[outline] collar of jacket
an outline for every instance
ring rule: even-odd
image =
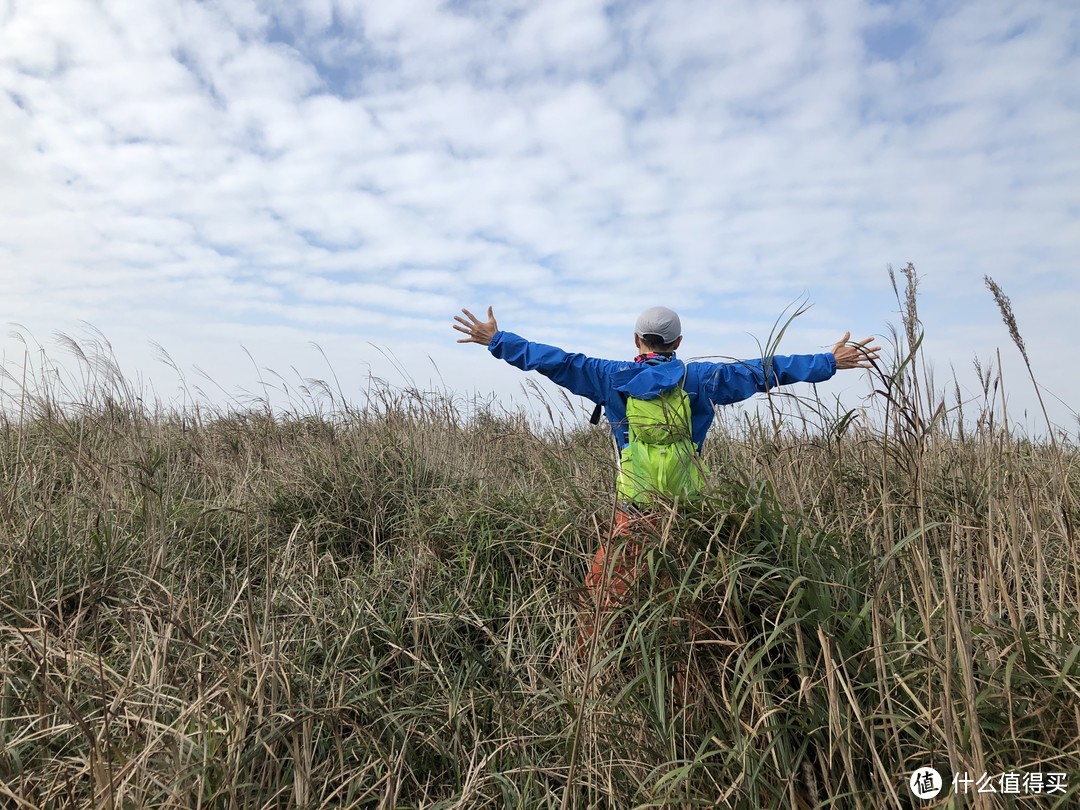
[[[670,361],[654,365],[642,363],[634,364],[615,372],[612,376],[612,387],[622,394],[640,399],[653,399],[679,386],[685,378],[686,366],[681,360],[673,357]]]

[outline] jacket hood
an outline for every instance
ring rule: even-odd
[[[612,373],[612,385],[615,390],[628,396],[640,399],[653,399],[679,386],[685,378],[686,366],[681,360],[674,358],[669,361],[655,365],[639,363]]]

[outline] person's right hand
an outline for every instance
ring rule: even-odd
[[[470,320],[466,320],[460,316],[454,316],[458,323],[453,325],[454,329],[469,336],[458,340],[457,343],[477,343],[485,346],[489,345],[495,334],[499,330],[490,305],[487,314],[489,319],[486,323],[479,320],[468,309],[462,309],[463,314]]]

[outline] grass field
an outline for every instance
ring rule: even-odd
[[[517,808],[1006,806],[1069,807],[1080,805],[1080,461],[1075,440],[1058,431],[1038,440],[1010,433],[994,371],[984,372],[984,398],[961,411],[931,390],[911,328],[895,335],[896,363],[872,376],[880,393],[872,419],[858,420],[811,402],[779,402],[769,418],[719,420],[706,451],[715,486],[704,503],[671,515],[651,544],[648,573],[594,644],[579,645],[587,563],[611,523],[614,458],[605,430],[543,427],[486,409],[464,418],[452,400],[383,388],[361,409],[347,408],[330,387],[284,414],[147,407],[101,357],[85,360],[86,379],[73,389],[25,379],[0,431],[0,800],[8,807],[366,807]],[[961,774],[1024,777],[1024,793],[952,797],[951,779]],[[907,777],[932,764],[948,785],[933,802],[912,800]]]

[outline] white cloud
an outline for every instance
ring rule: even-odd
[[[564,66],[568,63],[580,69],[594,66],[606,60],[615,48],[605,16],[603,0],[552,0],[532,7],[516,27],[509,41],[509,49],[526,64],[535,69],[549,69],[553,66]]]
[[[1075,256],[1080,245],[1080,160],[1074,146],[1080,126],[1074,11],[1058,3],[956,5],[946,10],[837,0],[819,4],[677,0],[612,5],[589,0],[531,3],[341,0],[241,2],[9,1],[0,10],[0,179],[19,194],[0,197],[0,277],[12,306],[44,323],[84,317],[162,341],[219,323],[295,336],[289,324],[347,334],[418,335],[438,346],[456,309],[493,302],[539,341],[574,340],[574,334],[620,335],[636,310],[659,295],[700,324],[701,343],[766,331],[785,304],[805,293],[816,302],[805,333],[832,332],[837,321],[886,317],[884,264],[914,261],[926,278],[926,292],[948,303],[979,292],[984,272],[1013,288],[1016,302],[1051,281],[1060,300],[1076,297]],[[985,354],[985,313],[973,303],[952,312],[951,339],[936,351]],[[1037,320],[1033,343],[1060,343],[1065,327],[1050,316]],[[1080,388],[1066,382],[1064,397],[1080,401]]]

